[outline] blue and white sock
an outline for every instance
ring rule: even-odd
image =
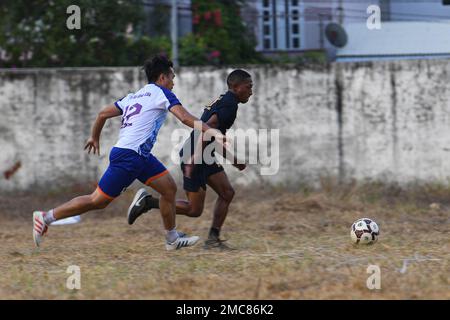
[[[176,228],[173,229],[169,231],[167,231],[166,238],[166,240],[170,243],[174,243],[172,242],[176,241],[179,236],[178,231],[177,233]]]

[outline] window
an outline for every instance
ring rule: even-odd
[[[264,8],[265,7],[269,7],[270,3],[269,4],[269,0],[264,0],[263,3]]]
[[[265,36],[270,35],[270,25],[264,25],[264,29],[263,33]]]
[[[271,43],[270,39],[264,39],[264,49],[271,49]]]
[[[293,38],[293,48],[299,48],[299,38]]]
[[[450,0],[443,0],[442,3],[444,5],[450,5]]]
[[[297,10],[292,10],[292,20],[298,20],[299,18],[299,11]]]
[[[270,17],[270,15],[269,11],[264,11],[263,15],[264,17],[264,21],[269,21]]]
[[[297,24],[292,24],[292,33],[294,34],[298,34],[299,32],[299,25]]]
[[[293,5],[291,6],[298,6],[298,0],[292,0],[291,4]]]

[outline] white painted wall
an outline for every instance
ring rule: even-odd
[[[450,18],[450,5],[443,5],[443,0],[412,1],[414,0],[391,0],[390,3],[391,19],[403,21],[408,20],[424,21],[449,20]]]
[[[310,185],[318,185],[321,176],[336,176],[340,174],[345,178],[370,179],[404,183],[419,181],[431,181],[448,182],[450,177],[450,65],[449,61],[430,60],[423,61],[383,62],[364,64],[341,64],[343,79],[337,78],[336,65],[319,70],[272,67],[248,67],[254,78],[254,94],[249,103],[240,107],[235,128],[280,129],[280,170],[275,176],[260,176],[260,165],[251,165],[243,174],[231,167],[225,167],[235,183],[243,184],[256,183]],[[99,109],[145,84],[145,78],[138,68],[101,68],[97,69],[59,69],[8,71],[0,71],[0,174],[18,161],[22,161],[22,167],[9,181],[0,176],[0,191],[31,190],[35,188],[54,188],[78,183],[95,185],[108,163],[108,152],[117,137],[120,119],[115,119],[106,125],[101,138],[101,157],[86,155],[82,147],[89,134],[92,123]],[[230,70],[206,68],[183,68],[178,74],[174,91],[185,106],[199,117],[203,106],[225,91],[225,77]],[[184,127],[170,114],[160,133],[154,152],[170,169],[181,185],[178,166],[170,162],[170,154],[173,150],[172,131]],[[340,95],[343,111],[340,118],[336,109]],[[342,86],[341,95],[337,91],[336,82]]]

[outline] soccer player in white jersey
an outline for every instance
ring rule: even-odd
[[[118,141],[111,151],[109,156],[110,164],[100,180],[96,189],[92,194],[75,198],[49,211],[34,211],[33,216],[33,237],[36,246],[40,246],[43,236],[52,222],[91,211],[104,208],[136,179],[160,193],[160,209],[166,233],[166,250],[172,250],[194,245],[200,238],[196,236],[189,236],[175,230],[175,199],[177,187],[173,179],[165,167],[151,152],[159,131],[169,111],[184,124],[193,128],[195,121],[200,121],[186,110],[172,92],[175,75],[172,62],[160,55],[145,63],[144,67],[149,83],[135,93],[130,94],[114,103],[103,108],[99,113],[93,125],[91,135],[85,146],[88,152],[100,154],[99,143],[101,131],[107,119],[122,115],[122,121]],[[206,131],[220,141],[225,141],[225,137],[218,130],[212,129],[202,122],[202,132]]]

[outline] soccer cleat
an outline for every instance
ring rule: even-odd
[[[132,225],[139,216],[148,211],[151,209],[146,206],[146,197],[152,197],[146,190],[145,188],[140,188],[142,189],[139,189],[134,198],[128,210],[127,217],[129,226],[130,225]]]
[[[192,246],[196,244],[200,238],[197,236],[193,236],[189,237],[186,235],[182,236],[179,236],[173,243],[166,242],[166,248],[168,251],[182,249],[180,248]]]
[[[36,247],[39,247],[42,241],[42,237],[47,233],[48,227],[44,220],[44,215],[45,213],[41,211],[35,211],[33,214],[33,237]]]
[[[227,240],[223,240],[218,238],[208,238],[210,239],[206,240],[203,246],[204,249],[208,250],[213,249],[217,249],[223,251],[233,251],[237,249],[230,247],[224,243]]]

